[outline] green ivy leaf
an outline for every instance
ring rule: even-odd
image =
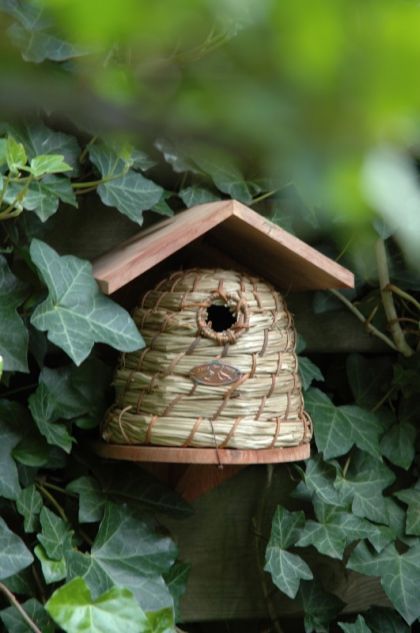
[[[317,495],[325,504],[339,505],[339,494],[334,486],[337,474],[337,466],[324,461],[321,455],[316,455],[306,462],[306,469],[304,475],[305,479],[305,483],[309,491]]]
[[[63,156],[65,162],[72,167],[72,177],[78,174],[79,168],[79,164],[78,160],[80,153],[79,145],[74,137],[65,133],[52,130],[39,120],[33,122],[21,125],[7,125],[6,130],[19,142],[23,144],[30,159],[40,155],[50,154]]]
[[[299,539],[296,544],[298,547],[313,546],[321,553],[333,558],[342,559],[346,546],[357,539],[369,537],[370,533],[376,529],[374,525],[370,531],[368,522],[359,518],[334,506],[325,504],[319,500],[314,500],[314,506],[315,514],[317,521],[307,520],[301,531]]]
[[[245,204],[250,204],[252,200],[252,195],[248,185],[238,168],[225,158],[227,157],[218,153],[213,153],[208,151],[194,152],[193,159],[197,166],[206,174],[211,178],[218,190]]]
[[[408,505],[406,520],[406,534],[411,535],[420,536],[420,479],[413,488],[399,491],[394,494],[399,500]]]
[[[104,342],[121,351],[135,351],[142,347],[144,343],[134,323],[126,311],[115,303],[101,294],[93,277],[91,263],[72,256],[60,256],[46,244],[36,239],[31,242],[30,252],[32,260],[38,269],[49,290],[49,297],[36,308],[31,318],[32,324],[41,331],[48,331],[48,338],[67,353],[78,366],[88,356],[95,342]]]
[[[383,432],[383,426],[376,415],[357,406],[353,405],[335,406],[326,394],[317,389],[311,388],[305,394],[305,405],[313,420],[314,424],[315,439],[318,450],[322,452],[326,460],[346,454],[354,445],[362,450],[366,451],[376,458],[381,459],[379,444],[379,437]]]
[[[150,519],[124,505],[119,506],[108,503],[94,543],[89,556],[78,552],[67,554],[67,560],[69,577],[80,576],[84,577],[94,595],[116,584],[130,589],[145,610],[157,610],[173,606],[173,601],[161,575],[168,572],[175,560],[177,552],[175,545],[169,537],[157,533],[155,523]]]
[[[178,195],[186,206],[188,208],[198,205],[219,200],[220,198],[208,190],[196,185],[194,185],[181,190]]]
[[[17,498],[21,490],[19,482],[17,467],[12,455],[13,448],[19,443],[22,436],[20,428],[15,423],[21,413],[25,411],[23,407],[17,403],[4,399],[0,399],[0,462],[1,466],[0,489],[0,496],[13,500]]]
[[[392,376],[392,365],[391,360],[387,357],[368,359],[359,354],[350,354],[346,360],[346,366],[348,379],[357,405],[371,410],[381,399],[389,388],[390,383]]]
[[[384,465],[376,460],[372,460],[368,453],[358,452],[352,457],[349,469],[346,474],[339,474],[335,485],[339,493],[342,504],[351,504],[352,510],[355,515],[362,518],[367,518],[378,523],[387,524],[389,519],[383,492],[395,479],[394,473]]]
[[[191,565],[177,560],[168,572],[164,574],[164,580],[170,592],[174,602],[175,614],[175,619],[178,620],[180,612],[180,601],[185,592],[188,578],[190,571]]]
[[[28,342],[29,336],[26,328],[16,309],[22,304],[26,294],[24,285],[12,274],[4,257],[0,255],[0,321],[1,325],[0,332],[0,353],[3,357],[4,369],[7,371],[17,371],[28,372],[27,358]]]
[[[385,433],[381,440],[380,447],[383,454],[390,462],[406,470],[408,470],[412,463],[415,455],[415,446],[416,430],[413,425],[408,422],[402,422],[394,425]]]
[[[410,629],[407,625],[394,610],[387,608],[374,607],[365,613],[365,620],[373,633],[410,633]]]
[[[29,566],[33,561],[33,556],[24,543],[16,534],[9,529],[3,519],[0,516],[0,578],[1,580],[13,575]]]
[[[101,521],[103,515],[107,496],[103,493],[99,484],[96,480],[88,476],[83,476],[69,483],[66,489],[70,492],[75,493],[79,495],[79,508],[78,517],[80,523],[89,523]]]
[[[38,516],[42,509],[43,505],[42,497],[33,484],[21,490],[16,500],[17,511],[24,517],[24,530],[29,533],[37,530],[38,526]]]
[[[26,192],[20,203],[24,209],[34,212],[43,223],[58,210],[60,200],[75,207],[79,206],[70,181],[70,180],[64,177],[49,175],[38,181],[33,181],[26,191],[27,186],[25,183],[13,183],[8,185],[4,198],[8,204],[12,204],[25,188]]]
[[[163,513],[183,518],[191,515],[192,509],[188,503],[170,487],[161,482],[152,475],[134,465],[126,464],[114,464],[95,470],[101,482],[103,492],[112,498],[122,502],[138,503],[142,507],[155,512]]]
[[[313,577],[310,569],[306,563],[298,556],[285,550],[299,540],[300,531],[304,524],[304,516],[303,512],[296,512],[292,513],[278,505],[273,519],[270,539],[266,551],[266,559],[264,570],[271,574],[274,584],[284,593],[291,598],[295,597],[299,588],[300,579],[308,580]]]
[[[73,439],[66,425],[57,421],[59,416],[55,407],[55,403],[51,398],[48,389],[44,383],[40,383],[36,391],[29,398],[29,407],[35,422],[41,434],[45,437],[48,444],[62,448],[66,453],[70,453],[72,447]]]
[[[299,590],[298,597],[299,602],[302,606],[304,613],[304,623],[306,633],[328,633],[330,629],[329,624],[344,607],[344,603],[334,595],[324,591],[318,582],[302,582]]]
[[[178,173],[189,172],[197,174],[201,174],[199,170],[192,159],[187,156],[179,147],[176,147],[174,143],[166,139],[158,139],[155,144],[157,148],[162,154],[166,162],[171,165],[174,171]]]
[[[56,561],[60,561],[64,556],[67,550],[72,547],[72,540],[73,532],[65,521],[47,508],[45,506],[40,513],[40,520],[42,528],[42,532],[37,536],[38,540],[43,547],[48,557]]]
[[[324,377],[319,369],[309,358],[305,357],[299,357],[298,363],[299,365],[299,374],[301,379],[303,390],[306,391],[311,385],[313,381],[324,381]]]
[[[104,205],[115,207],[133,221],[141,225],[143,220],[142,212],[151,209],[161,200],[163,193],[162,187],[133,170],[128,168],[127,164],[107,146],[98,143],[90,147],[89,154],[91,161],[99,171],[102,177],[108,181],[99,185],[97,191]]]
[[[418,588],[420,584],[420,545],[414,546],[402,555],[397,551],[394,544],[390,544],[386,549],[379,553],[372,553],[365,544],[361,541],[354,550],[348,562],[347,567],[365,575],[380,577],[382,587],[396,609],[402,616],[408,624],[412,624],[420,615],[420,603],[418,599]]]
[[[367,625],[363,616],[359,615],[354,623],[345,623],[339,622],[338,624],[341,629],[346,633],[372,633],[371,629]]]
[[[6,160],[9,170],[12,175],[18,174],[20,169],[26,165],[27,161],[27,157],[25,149],[22,143],[17,142],[13,137],[9,135],[6,141]]]
[[[114,587],[94,600],[85,581],[81,578],[76,578],[55,591],[44,607],[59,626],[67,633],[112,633],[123,631],[127,633],[141,633],[147,630],[147,618],[135,600],[131,592],[126,589]]]
[[[21,605],[31,619],[43,633],[53,633],[55,629],[54,625],[41,603],[32,597]],[[15,607],[12,606],[0,611],[0,616],[8,633],[32,633],[33,629],[30,628],[19,612]]]
[[[44,548],[40,545],[34,547],[34,552],[41,565],[42,571],[46,584],[51,584],[66,579],[67,575],[67,570],[66,561],[64,557],[58,560],[51,559],[47,555]]]
[[[44,155],[39,155],[32,159],[30,163],[30,171],[36,179],[48,174],[54,174],[73,170],[72,167],[65,162],[63,155],[55,154],[48,154]]]

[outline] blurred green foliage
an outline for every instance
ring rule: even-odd
[[[84,2],[80,0],[1,0],[1,59],[2,87],[0,105],[6,113],[32,113],[42,107],[64,118],[69,116],[88,132],[125,131],[142,144],[164,135],[189,146],[199,145],[200,152],[216,148],[234,156],[250,180],[270,176],[270,191],[293,182],[309,208],[321,206],[327,213],[334,232],[343,243],[356,232],[361,246],[371,241],[370,225],[375,214],[383,215],[413,261],[417,261],[414,235],[418,239],[417,205],[406,199],[412,194],[402,184],[417,153],[420,91],[416,78],[419,59],[420,7],[412,0],[304,0],[300,2],[272,0],[222,0],[176,1],[113,0]],[[19,49],[24,59],[34,63],[22,65]],[[388,170],[389,161],[400,170]],[[383,165],[384,147],[389,160]]]

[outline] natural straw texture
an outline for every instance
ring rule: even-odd
[[[122,444],[149,444],[167,446],[255,449],[294,446],[311,441],[312,423],[304,410],[295,349],[296,336],[291,316],[281,295],[272,286],[261,280],[236,271],[196,269],[174,273],[146,294],[133,316],[148,346],[141,351],[123,355],[115,376],[116,404],[108,413],[104,424],[103,435],[105,441]],[[229,307],[232,324],[221,332],[210,319],[214,305]]]

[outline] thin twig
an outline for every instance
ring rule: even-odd
[[[407,357],[412,356],[414,351],[407,342],[403,331],[398,322],[398,315],[396,310],[392,292],[389,287],[390,282],[386,251],[384,240],[378,239],[376,243],[376,256],[381,296],[384,309],[387,318],[389,329],[396,347],[400,353]]]
[[[12,606],[14,606],[18,611],[29,627],[36,633],[42,633],[35,623],[29,616],[11,591],[2,583],[0,583],[0,590],[8,599]]]
[[[387,289],[405,299],[410,302],[419,310],[420,310],[420,302],[417,301],[413,296],[392,283],[388,284]]]
[[[46,498],[57,511],[62,519],[67,523],[69,523],[67,516],[63,508],[57,501],[50,493],[41,483],[37,482],[36,486],[44,497]]]
[[[330,292],[346,306],[365,326],[368,332],[380,339],[384,342],[391,348],[395,351],[399,351],[397,347],[392,340],[370,323],[366,318],[343,294],[338,291],[334,289],[330,289]]]

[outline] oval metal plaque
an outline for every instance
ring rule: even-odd
[[[212,362],[197,366],[192,369],[190,373],[190,376],[193,381],[199,384],[210,386],[219,386],[231,384],[237,381],[241,376],[241,372],[234,367],[217,361],[212,361]]]

